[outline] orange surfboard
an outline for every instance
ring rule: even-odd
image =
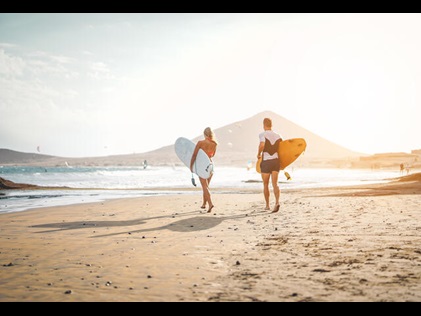
[[[291,138],[293,139],[288,139],[280,142],[279,144],[278,155],[280,159],[280,170],[283,170],[292,163],[305,151],[306,147],[306,141],[302,138]],[[261,173],[260,165],[262,158],[260,158],[256,164],[256,172]]]

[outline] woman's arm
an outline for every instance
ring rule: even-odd
[[[198,151],[199,151],[200,147],[200,140],[196,145],[196,146],[191,159],[190,168],[191,172],[193,172],[193,165],[196,159]]]

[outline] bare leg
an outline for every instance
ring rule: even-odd
[[[270,209],[269,200],[270,195],[269,186],[270,174],[268,173],[262,173],[261,175],[262,177],[264,189],[264,196],[266,205],[265,210],[269,210]]]
[[[199,178],[202,186],[204,203],[202,204],[205,205],[206,203],[207,202],[209,206],[208,213],[211,212],[211,211],[214,206],[211,200],[211,197],[209,187],[209,180],[207,179]]]
[[[206,208],[206,203],[208,200],[206,193],[206,191],[203,186],[203,185],[202,183],[203,198],[203,202],[201,208],[204,209]],[[212,174],[207,180],[204,181],[207,181],[207,185],[205,186],[209,189],[207,190],[208,192],[210,197],[209,188],[210,182],[212,178]]]
[[[273,173],[272,171],[272,184],[274,192],[275,198],[275,206],[273,212],[275,212],[279,211],[280,206],[279,202],[280,194],[280,189],[278,185],[278,178],[279,172],[274,171]]]
[[[203,201],[201,207],[203,209],[207,208],[206,207],[206,201],[205,190],[203,190],[203,186],[202,184],[203,197]]]

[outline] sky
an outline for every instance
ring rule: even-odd
[[[204,128],[209,126],[215,129],[250,117],[263,111],[271,111],[330,141],[354,151],[369,154],[389,152],[408,152],[421,147],[421,13],[261,13],[0,13],[0,148],[66,157],[88,157],[148,152],[171,144],[180,136],[192,138],[202,135]],[[282,134],[282,127],[275,128]]]

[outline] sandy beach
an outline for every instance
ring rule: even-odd
[[[263,193],[259,190],[218,189],[212,191],[215,207],[210,214],[200,209],[201,199],[200,189],[181,195],[152,196],[38,209],[0,215],[0,302],[209,302],[256,301],[279,302],[374,302],[389,301],[394,302],[421,301],[421,210],[420,206],[421,176],[417,174],[387,184],[323,189],[283,190],[281,194],[281,211],[273,214],[264,210]]]

